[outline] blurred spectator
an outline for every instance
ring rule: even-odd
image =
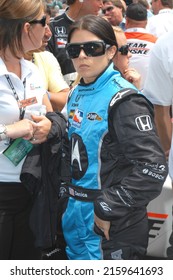
[[[59,13],[62,13],[63,9],[63,5],[62,1],[46,0],[47,7],[49,7],[51,11],[51,18],[53,18],[59,15]]]
[[[157,39],[154,35],[150,34],[146,31],[147,19],[147,10],[142,4],[138,3],[132,3],[127,7],[126,16],[126,29],[125,33],[129,47],[129,49],[132,54],[129,65],[137,70],[141,75],[141,89],[143,89],[144,84],[148,69],[149,59],[151,51]]]
[[[173,182],[173,134],[171,118],[170,109],[173,105],[173,49],[173,30],[168,32],[159,38],[156,43],[151,53],[149,68],[146,80],[144,87],[144,93],[147,98],[154,104],[155,117],[155,121],[157,129],[158,134],[160,138],[163,148],[167,157],[169,156],[169,174]],[[173,231],[169,240],[170,246],[167,250],[168,259],[173,259]]]
[[[172,106],[173,98],[173,57],[172,53],[173,45],[173,30],[162,36],[158,39],[155,45],[152,50],[150,58],[148,71],[144,87],[144,93],[150,101],[154,104],[155,108],[155,117],[158,133],[160,137],[162,145],[166,154],[168,155],[171,146],[172,128],[170,112],[170,107]],[[173,173],[173,167],[170,171]],[[173,144],[171,148],[173,150]],[[171,176],[173,179],[173,174]]]
[[[124,1],[122,0],[111,0],[113,1],[104,0],[103,3],[102,13],[107,20],[112,24],[110,25],[116,26],[120,26],[124,31],[125,27],[125,19],[124,17],[126,9],[126,5]]]
[[[63,4],[62,1],[52,0],[46,0],[46,4],[50,7],[58,6],[60,10],[61,9],[63,8]]]
[[[153,14],[151,10],[151,6],[149,2],[147,1],[149,0],[134,0],[131,2],[135,3],[139,3],[143,5],[147,10],[147,16],[148,18],[152,16],[153,16]]]
[[[171,0],[152,0],[151,4],[152,6],[152,10],[155,16],[152,17],[148,19],[148,22],[146,28],[148,32],[156,36],[157,37],[159,37],[165,33],[173,28],[173,9],[172,11],[173,5],[173,1]]]
[[[51,7],[51,18],[53,18],[59,15],[59,13],[60,9],[58,5],[54,5],[56,6]]]
[[[114,27],[113,27],[116,37],[118,45],[118,51],[114,57],[113,60],[115,67],[120,71],[124,78],[130,82],[139,89],[141,88],[140,82],[141,80],[141,75],[133,68],[129,68],[129,59],[130,59],[132,55],[129,50],[126,37],[123,30],[120,27],[116,26]]]

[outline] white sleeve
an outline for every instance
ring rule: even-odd
[[[145,81],[144,88],[143,92],[146,97],[154,104],[166,106],[172,105],[173,91],[173,78],[170,72],[172,71],[171,68],[173,69],[173,63],[169,62],[168,55],[165,51],[166,50],[160,48],[161,44],[156,44],[152,50],[149,62],[149,66],[147,76]]]

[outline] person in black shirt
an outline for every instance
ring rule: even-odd
[[[74,21],[77,20],[83,16],[89,14],[98,15],[99,12],[103,5],[103,4],[102,0],[67,0],[68,9],[62,14],[56,17],[52,20],[50,24],[50,28],[52,32],[52,37],[48,44],[48,45],[47,49],[54,54],[60,64],[61,68],[63,74],[65,79],[70,87],[76,78],[77,74],[72,63],[71,59],[68,58],[65,50],[65,46],[67,42],[67,37],[71,26]]]

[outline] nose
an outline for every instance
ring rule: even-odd
[[[48,24],[47,24],[45,28],[45,36],[48,38],[52,37],[52,33]]]
[[[100,4],[99,8],[100,7],[101,10],[103,7],[103,1],[101,1]]]
[[[82,58],[87,56],[84,50],[83,49],[82,47],[80,50],[79,57],[81,57]]]
[[[129,50],[127,55],[129,59],[130,58],[132,57],[132,54]]]

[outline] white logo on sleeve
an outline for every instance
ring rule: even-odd
[[[110,212],[112,210],[108,205],[108,204],[104,202],[100,202],[100,206],[102,207],[104,211]]]
[[[110,107],[112,107],[117,101],[121,99],[124,95],[125,94],[130,91],[129,89],[127,90],[123,90],[122,92],[118,92],[115,97],[114,96],[110,103]]]
[[[150,116],[148,115],[144,115],[137,117],[135,120],[136,125],[138,129],[138,130],[143,131],[149,131],[153,129],[153,128]]]

